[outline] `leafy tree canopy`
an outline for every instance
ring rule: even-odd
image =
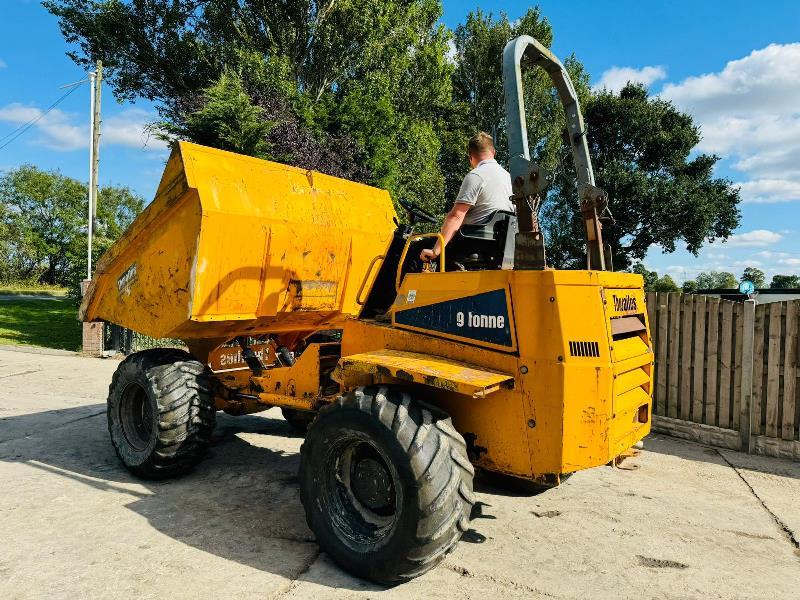
[[[85,184],[54,171],[44,171],[29,165],[24,165],[5,174],[0,180],[0,241],[5,251],[0,263],[0,271],[6,280],[30,281],[67,286],[77,291],[80,281],[86,274],[86,253],[87,188]],[[143,200],[125,187],[100,187],[93,241],[95,260],[120,236],[144,206]]]
[[[703,289],[734,289],[738,288],[738,280],[732,273],[711,271],[712,272],[702,272],[696,277],[695,282],[698,290]]]
[[[679,288],[673,279],[667,274],[657,280],[654,286],[652,291],[661,292],[677,292],[682,290]]]
[[[645,86],[629,83],[619,94],[603,91],[591,96],[584,109],[597,184],[608,192],[615,222],[604,227],[604,240],[612,246],[615,269],[625,269],[633,260],[641,260],[652,245],[660,246],[665,252],[673,252],[679,240],[695,255],[706,241],[727,238],[740,222],[738,190],[728,180],[714,177],[713,168],[719,157],[702,154],[690,158],[690,153],[700,140],[699,131],[688,114],[682,113],[669,102],[649,95]],[[574,176],[561,179],[545,210],[548,239],[557,240],[558,251],[550,253],[558,266],[575,266],[584,263],[583,225],[577,210]],[[565,171],[570,174],[571,164]]]
[[[682,284],[681,289],[682,293],[692,294],[697,292],[700,288],[694,280],[687,280]]]
[[[645,291],[651,292],[677,292],[681,290],[669,275],[659,276],[657,272],[648,270],[640,261],[631,267],[631,272],[637,273],[643,276]]]
[[[741,281],[749,281],[753,283],[756,289],[763,288],[766,286],[766,277],[763,271],[754,267],[748,267],[744,269],[742,276]]]
[[[657,282],[659,277],[657,272],[648,270],[642,262],[637,262],[631,267],[631,272],[642,275],[644,281],[645,291],[655,291],[653,288]]]
[[[769,287],[772,289],[795,289],[800,288],[800,275],[787,275],[775,274],[772,279]]]
[[[281,3],[258,0],[129,0],[48,0],[43,4],[58,17],[65,38],[76,47],[69,55],[84,67],[101,58],[108,70],[108,81],[118,99],[146,98],[157,103],[169,134],[386,187],[396,197],[408,197],[434,209],[442,204],[444,179],[437,160],[442,145],[437,134],[451,101],[451,64],[446,58],[448,34],[438,22],[442,10],[438,0],[290,0]]]

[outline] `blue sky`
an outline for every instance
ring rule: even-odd
[[[554,52],[562,58],[574,52],[591,74],[593,85],[618,89],[628,78],[646,82],[653,93],[662,95],[694,115],[705,137],[698,149],[723,156],[717,173],[743,185],[742,225],[729,242],[706,246],[697,258],[681,250],[667,256],[654,247],[645,260],[649,268],[672,275],[679,283],[703,270],[730,270],[738,275],[746,265],[758,266],[769,273],[800,273],[800,106],[800,3],[795,1],[747,2],[654,2],[619,0],[614,2],[540,1],[539,6],[554,26]],[[67,48],[54,19],[34,0],[0,0],[0,139],[39,113],[65,92],[58,87],[87,76],[64,55]],[[163,144],[148,137],[143,127],[157,117],[149,104],[118,105],[107,87],[104,91],[100,182],[128,185],[149,199],[153,194],[167,154]],[[17,140],[0,151],[0,171],[28,162],[86,180],[89,90],[85,84]],[[514,20],[530,6],[522,2],[460,2],[445,0],[443,22],[452,29],[474,8],[496,13],[504,11]]]

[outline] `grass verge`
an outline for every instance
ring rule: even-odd
[[[5,283],[0,283],[0,295],[33,295],[57,297],[61,298],[65,297],[68,291],[67,288],[57,286],[41,284]]]
[[[25,299],[3,298],[0,302],[0,344],[28,345],[75,351],[81,348],[81,325],[77,318],[77,303],[70,299]]]

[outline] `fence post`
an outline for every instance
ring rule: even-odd
[[[752,402],[754,355],[754,346],[755,300],[749,299],[744,302],[742,325],[742,359],[741,382],[740,429],[741,452],[752,453]]]

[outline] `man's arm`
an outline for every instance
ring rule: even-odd
[[[465,217],[471,206],[470,204],[456,202],[453,207],[447,215],[442,225],[441,232],[445,245],[449,242],[461,226]],[[442,248],[438,239],[433,249],[426,249],[421,252],[420,258],[425,261],[433,259],[440,255]]]

